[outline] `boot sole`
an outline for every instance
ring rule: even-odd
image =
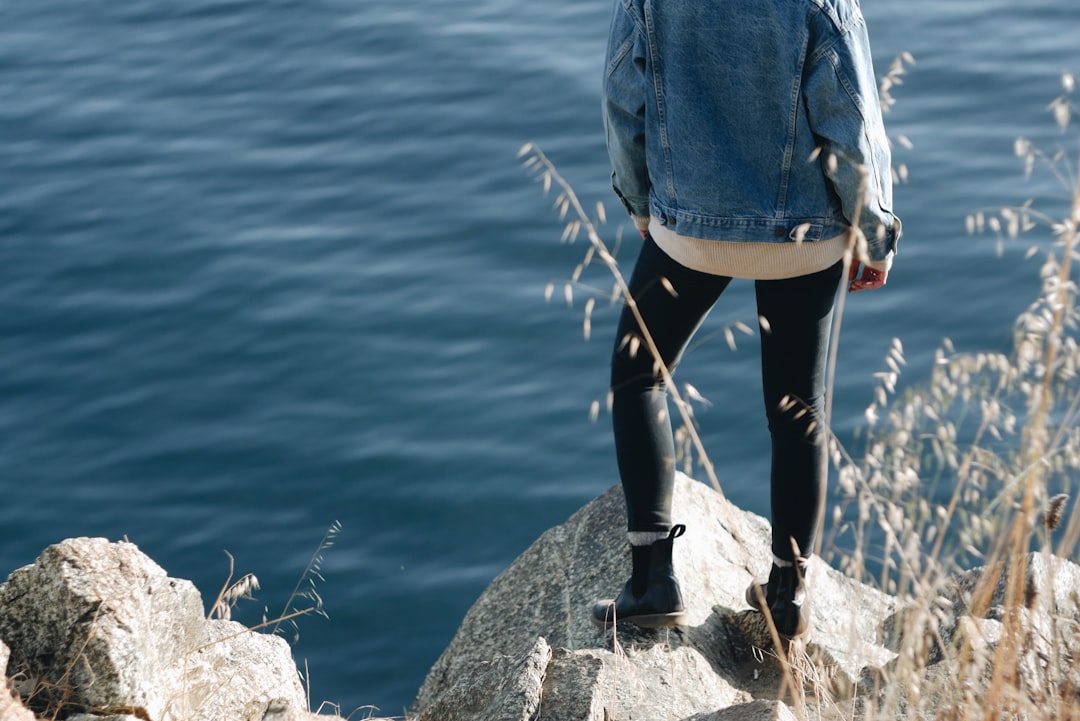
[[[752,583],[746,590],[745,595],[745,600],[752,610],[760,612],[763,610],[763,603],[761,602],[765,597],[766,593],[765,584]]]
[[[590,615],[590,619],[594,626],[604,630],[620,624],[625,624],[647,629],[667,628],[687,625],[685,611],[660,614],[646,614],[617,618],[613,621],[599,618],[595,615]]]
[[[809,603],[804,601],[798,613],[799,617],[794,632],[790,634],[784,633],[777,629],[779,637],[787,642],[804,637],[810,629]],[[752,610],[760,613],[764,612],[763,605],[759,599],[763,599],[765,595],[765,585],[753,583],[747,588],[745,594],[745,600]]]

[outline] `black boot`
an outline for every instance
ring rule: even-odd
[[[809,629],[809,606],[804,581],[806,565],[798,562],[788,566],[781,566],[773,564],[767,584],[752,583],[747,589],[745,596],[747,603],[754,609],[762,613],[767,606],[779,635],[786,640],[791,640],[804,634]]]
[[[632,546],[632,575],[617,599],[597,601],[592,610],[591,621],[598,626],[604,629],[623,622],[645,628],[658,628],[685,625],[686,620],[680,588],[674,574],[672,559],[673,541],[685,532],[685,526],[680,524],[672,528],[667,538],[645,546]]]

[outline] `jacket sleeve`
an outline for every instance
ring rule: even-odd
[[[845,27],[839,29],[824,17],[818,19],[829,25],[819,36],[821,42],[811,51],[804,83],[804,94],[811,129],[822,151],[821,162],[841,202],[844,215],[850,225],[858,226],[867,240],[867,254],[870,260],[883,261],[896,250],[902,224],[892,211],[892,184],[891,153],[882,117],[866,28],[862,15],[857,13]]]
[[[645,137],[645,107],[647,88],[645,73],[645,38],[625,0],[616,0],[610,27],[602,95],[606,145],[612,166],[612,186],[640,231],[648,228],[650,183],[646,160]]]

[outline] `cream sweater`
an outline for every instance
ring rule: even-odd
[[[718,275],[759,280],[771,280],[797,277],[825,270],[843,258],[847,245],[847,233],[820,241],[800,243],[713,241],[683,236],[652,220],[647,227],[658,247],[680,264],[697,271]],[[892,257],[892,253],[885,261],[867,263],[873,268],[886,271],[891,267]]]

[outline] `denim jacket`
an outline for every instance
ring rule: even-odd
[[[891,154],[882,119],[867,33],[858,0],[616,0],[609,37],[603,89],[605,131],[615,192],[638,225],[650,216],[678,234],[709,240],[742,241],[815,241],[839,235],[856,223],[866,238],[869,259],[882,260],[895,249],[901,224],[892,211]]]

